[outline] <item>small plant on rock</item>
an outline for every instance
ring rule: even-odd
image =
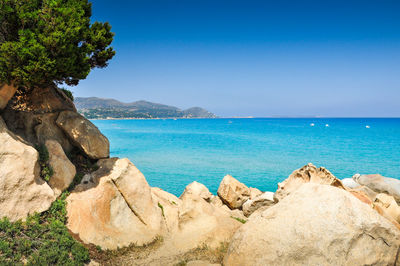
[[[237,217],[230,216],[232,217],[230,218],[237,220],[237,221],[243,223],[241,224],[245,224],[247,221],[247,220]]]
[[[48,150],[46,146],[42,144],[43,145],[39,145],[35,146],[39,154],[39,162],[41,170],[40,172],[40,176],[47,182],[49,182],[50,178],[53,176],[54,172],[52,167],[50,166],[49,161],[49,154]]]
[[[158,203],[158,207],[160,208],[162,212],[162,216],[165,217],[164,210],[164,209],[163,205],[159,202]]]

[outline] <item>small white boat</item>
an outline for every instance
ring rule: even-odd
[[[324,125],[327,127],[329,127],[329,124]]]
[[[233,123],[231,122],[233,121],[228,121],[229,124]]]
[[[369,129],[371,127],[368,125],[366,125],[366,128]]]
[[[316,125],[313,123],[311,123],[310,126],[312,126],[312,127]]]

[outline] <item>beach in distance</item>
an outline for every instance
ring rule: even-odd
[[[197,181],[206,185],[215,194],[221,179],[228,173],[247,185],[266,191],[275,191],[278,183],[287,178],[293,170],[311,162],[318,166],[324,166],[340,179],[352,176],[357,173],[366,174],[379,173],[387,177],[399,178],[400,168],[400,118],[256,118],[250,119],[223,118],[219,119],[177,119],[125,120],[91,120],[109,138],[111,145],[111,157],[128,157],[142,171],[151,186],[159,187],[178,196],[182,193],[185,186],[193,181]]]

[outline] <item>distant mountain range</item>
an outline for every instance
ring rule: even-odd
[[[124,103],[114,99],[106,99],[94,97],[75,97],[74,103],[79,112],[87,118],[90,119],[102,119],[125,118],[216,118],[216,115],[200,107],[195,107],[184,110],[182,110],[176,107],[145,101],[138,101],[130,103]]]

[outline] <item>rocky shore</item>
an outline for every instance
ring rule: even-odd
[[[10,87],[2,86],[0,93],[0,217],[6,217],[12,222],[26,219],[31,215],[48,211],[51,205],[65,194],[66,210],[66,225],[73,237],[88,247],[95,247],[99,250],[120,250],[131,246],[131,253],[123,255],[124,261],[119,257],[103,260],[95,258],[89,263],[144,265],[364,265],[399,265],[400,237],[400,180],[377,175],[355,175],[351,178],[339,179],[326,169],[309,164],[293,172],[286,180],[278,184],[275,192],[265,192],[249,187],[228,175],[221,180],[217,195],[213,195],[205,186],[197,182],[190,183],[179,198],[159,188],[150,187],[142,173],[127,159],[109,158],[109,141],[92,123],[77,113],[73,103],[57,88],[34,90],[26,94],[13,93]],[[140,252],[142,246],[144,251],[153,246],[149,252]],[[194,256],[198,250],[203,250],[199,256]]]

